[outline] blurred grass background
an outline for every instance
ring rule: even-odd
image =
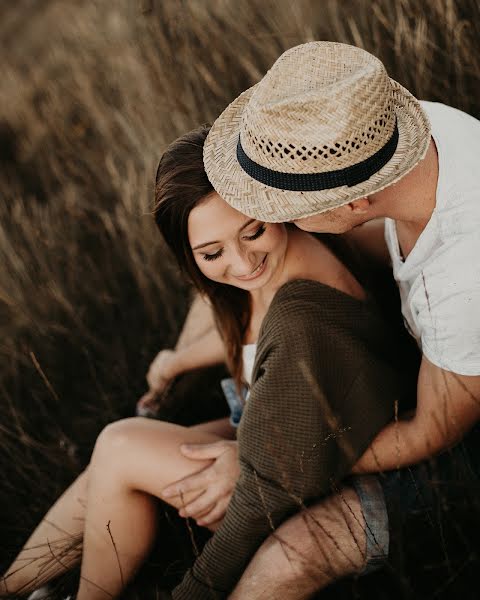
[[[0,196],[0,473],[0,564],[4,567],[48,506],[85,465],[98,432],[108,421],[132,414],[135,401],[144,390],[144,376],[150,360],[160,348],[174,343],[187,304],[188,290],[175,271],[150,217],[155,166],[165,146],[184,131],[212,119],[239,93],[257,81],[286,48],[315,39],[335,40],[362,46],[383,60],[391,76],[422,98],[445,102],[480,117],[480,0],[226,0],[118,0],[112,3],[97,1],[19,0],[0,5]],[[346,597],[393,598],[468,597],[469,577],[479,565],[477,548],[466,542],[466,560],[455,570],[438,559],[411,580],[379,576],[366,583],[336,587]]]

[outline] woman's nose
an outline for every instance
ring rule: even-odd
[[[255,262],[253,253],[249,252],[248,250],[243,248],[239,248],[235,253],[235,255],[232,261],[232,271],[234,275],[239,276],[249,275],[254,268],[255,267],[254,262]]]

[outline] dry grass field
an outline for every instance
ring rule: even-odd
[[[173,344],[186,309],[188,293],[159,238],[150,215],[154,172],[159,157],[170,140],[200,123],[210,121],[240,92],[257,81],[284,49],[309,40],[328,39],[360,45],[383,59],[391,75],[421,98],[445,102],[480,117],[480,0],[120,0],[116,2],[45,0],[17,0],[0,6],[0,355],[0,564],[2,570],[46,508],[87,462],[97,434],[109,421],[132,414],[135,401],[144,390],[144,376],[150,360],[159,348]],[[321,596],[343,598],[467,598],[480,560],[470,530],[460,528],[460,559],[428,546],[418,537],[413,544],[426,560],[356,582],[346,582]],[[128,598],[154,598],[162,583],[160,566],[156,578],[147,572],[129,591]]]

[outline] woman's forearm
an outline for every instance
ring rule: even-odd
[[[206,300],[198,294],[194,298],[188,313],[186,317],[176,345],[174,349],[179,350],[190,345],[207,334],[211,328],[215,328],[215,322],[212,309]]]
[[[214,326],[196,340],[185,345],[175,351],[175,356],[172,362],[172,371],[171,376],[174,377],[184,372],[198,368],[210,366],[224,362],[226,357],[224,344],[217,329]]]

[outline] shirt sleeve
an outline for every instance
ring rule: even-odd
[[[391,371],[363,350],[364,340],[351,339],[349,329],[335,330],[336,314],[329,320],[315,308],[299,302],[290,304],[287,322],[284,315],[272,311],[259,341],[251,391],[240,426],[238,437],[241,474],[221,527],[217,530],[181,583],[173,592],[174,600],[226,598],[233,588],[261,543],[286,517],[305,506],[309,501],[331,492],[332,486],[347,475],[353,464],[366,448],[375,435],[393,416],[393,403],[385,402],[385,395],[392,392]]]

